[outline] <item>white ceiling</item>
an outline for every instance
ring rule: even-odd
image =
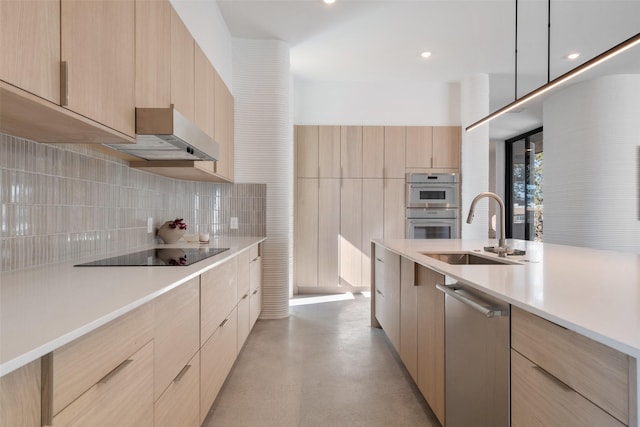
[[[298,81],[404,81],[457,82],[467,76],[479,73],[489,73],[491,88],[491,109],[495,110],[514,99],[515,49],[515,0],[338,0],[332,5],[326,5],[320,0],[217,0],[232,37],[283,40],[290,45],[292,74]],[[614,45],[640,32],[640,0],[551,0],[551,41],[550,66],[552,79]],[[547,0],[518,0],[518,96],[522,95],[547,82]],[[583,53],[578,61],[568,61],[562,57],[574,50]],[[433,53],[426,61],[418,55],[425,49]],[[518,114],[526,121],[527,112]]]

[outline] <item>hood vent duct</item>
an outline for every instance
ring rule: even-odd
[[[136,144],[104,144],[108,147],[146,160],[201,160],[216,161],[220,152],[216,141],[177,111],[173,106],[166,108],[136,108]]]

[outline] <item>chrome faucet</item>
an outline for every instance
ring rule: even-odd
[[[495,249],[495,252],[498,253],[499,257],[505,257],[508,249],[506,244],[505,235],[505,208],[503,200],[497,194],[490,192],[484,192],[477,195],[472,201],[466,223],[471,224],[474,216],[475,206],[478,201],[483,198],[491,198],[497,201],[499,206],[501,222],[500,223],[500,236],[498,248]]]

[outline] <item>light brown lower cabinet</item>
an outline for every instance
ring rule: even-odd
[[[375,314],[378,321],[384,330],[387,336],[398,352],[400,349],[400,256],[379,246],[376,246],[374,255],[375,281],[374,285],[375,289]]]
[[[621,427],[625,425],[598,407],[571,388],[557,379],[540,367],[526,358],[516,351],[511,350],[511,400],[512,426],[517,427],[539,426],[558,427],[584,427],[588,426],[599,427]]]
[[[250,309],[250,294],[248,290],[244,295],[241,296],[237,306],[237,353],[239,353],[243,346],[249,334],[251,326]]]
[[[128,358],[53,418],[53,426],[73,426],[84,427],[89,426],[150,427],[154,424],[153,385],[153,340]]]
[[[200,424],[204,421],[224,382],[235,360],[237,353],[237,310],[235,307],[222,322],[211,337],[202,347],[200,351],[201,374],[200,385]]]
[[[41,426],[41,362],[39,359],[10,373],[0,378],[0,427],[13,427],[17,426],[26,427],[37,427]]]
[[[223,321],[225,317],[237,304],[237,256],[202,274],[201,279],[200,297],[201,305],[200,313],[201,319],[201,329],[200,334],[201,346],[205,343]]]
[[[200,402],[199,395],[200,353],[198,352],[182,369],[172,381],[166,390],[155,403],[154,408],[154,427],[173,427],[177,426],[186,427],[198,427],[200,418],[199,407]]]

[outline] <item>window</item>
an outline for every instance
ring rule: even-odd
[[[510,238],[539,241],[543,241],[543,136],[542,127],[510,139],[506,141],[506,187],[505,191],[506,219],[506,235]]]

